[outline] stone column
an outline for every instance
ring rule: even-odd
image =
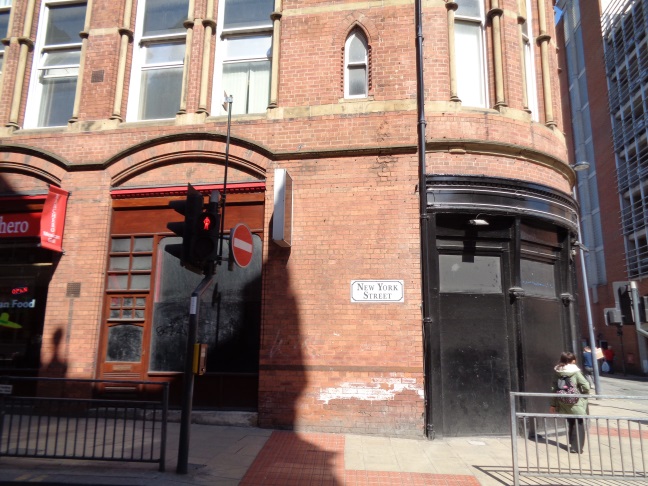
[[[493,49],[494,67],[495,89],[496,101],[494,107],[507,106],[504,96],[503,65],[502,53],[501,30],[501,18],[503,14],[503,10],[499,6],[499,0],[491,0],[491,10],[487,13],[492,23],[492,33]]]
[[[133,41],[133,32],[130,27],[131,23],[132,10],[133,0],[126,0],[123,18],[123,26],[118,30],[121,37],[120,42],[120,49],[118,61],[117,82],[115,90],[115,97],[113,107],[113,112],[110,118],[114,120],[123,121],[121,110],[126,72],[126,66],[129,43]]]
[[[29,51],[33,49],[34,44],[31,38],[31,30],[33,22],[35,5],[35,0],[28,0],[24,25],[22,35],[17,39],[20,46],[19,59],[16,74],[16,80],[12,97],[9,120],[6,126],[15,129],[19,128],[18,121],[20,105],[26,70],[27,59]]]
[[[274,109],[277,105],[278,94],[279,72],[280,42],[281,34],[282,2],[282,0],[275,0],[275,8],[271,15],[271,19],[273,23],[272,54],[271,77],[271,83],[269,107]]]
[[[449,60],[450,82],[450,100],[458,102],[461,101],[458,96],[457,85],[456,62],[455,37],[455,12],[458,8],[458,4],[452,1],[446,2],[448,29],[448,50]]]

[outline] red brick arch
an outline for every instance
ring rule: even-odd
[[[137,176],[164,166],[193,162],[194,163],[224,165],[225,161],[226,143],[224,137],[201,137],[164,137],[148,141],[116,155],[106,162],[106,169],[110,177],[112,186],[117,187]],[[259,180],[265,180],[266,172],[271,164],[270,155],[265,149],[241,140],[231,140],[229,150],[229,169],[245,173]]]
[[[30,177],[39,181],[42,183],[60,186],[69,169],[69,165],[67,161],[62,158],[50,153],[29,147],[18,145],[3,145],[2,153],[0,151],[0,173],[13,174]]]

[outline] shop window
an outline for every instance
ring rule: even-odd
[[[25,127],[41,127],[64,126],[72,116],[73,112],[81,54],[81,38],[79,34],[84,28],[86,9],[86,3],[59,1],[45,1],[42,8],[34,54],[34,64],[25,119]]]
[[[440,292],[445,293],[502,293],[502,283],[500,257],[496,256],[467,254],[441,254],[439,260]]]
[[[254,373],[258,372],[259,328],[261,309],[261,283],[262,241],[257,235],[253,235],[253,255],[251,263],[245,268],[235,267],[231,272],[220,266],[212,282],[201,297],[199,311],[198,342],[208,344],[207,365],[208,372],[239,372]],[[166,237],[161,240],[157,251],[156,286],[153,299],[153,311],[151,335],[149,370],[154,372],[183,371],[188,322],[188,306],[192,292],[201,281],[203,277],[181,267],[179,260],[165,251],[167,245],[180,243],[179,237]],[[229,257],[229,246],[226,240],[223,249],[223,257],[226,262]]]
[[[186,29],[183,24],[187,18],[189,5],[188,0],[146,0],[138,3],[137,19],[127,118],[127,121],[174,118],[180,107],[186,38]]]
[[[483,4],[482,0],[458,0],[458,7],[455,14],[455,29],[457,93],[463,105],[470,106],[487,107],[487,95],[485,51],[485,28]]]
[[[274,0],[228,0],[219,3],[219,21],[218,36],[219,42],[216,49],[216,69],[219,75],[215,76],[213,103],[214,108],[211,112],[225,114],[222,105],[224,92],[233,97],[232,114],[264,113],[269,105],[272,49],[272,23],[270,16],[274,7]]]
[[[369,69],[367,40],[363,33],[357,28],[349,36],[345,44],[345,84],[345,98],[363,98],[368,96],[368,75]]]
[[[12,0],[0,0],[0,39],[7,37],[9,24],[10,10],[12,4]],[[0,43],[0,77],[2,74],[4,63],[4,58],[5,48],[4,44]]]

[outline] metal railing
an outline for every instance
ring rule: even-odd
[[[0,383],[6,393],[0,395],[0,456],[39,458],[78,459],[110,461],[159,463],[159,471],[164,471],[166,446],[168,405],[168,383],[140,381],[93,380],[54,378],[5,377],[0,377]],[[100,386],[110,386],[124,383],[131,387],[161,387],[161,399],[155,400],[92,398],[93,390]],[[24,394],[21,389],[32,388]]]
[[[525,393],[511,392],[510,396],[511,416],[511,437],[514,485],[519,486],[521,476],[536,477],[601,479],[599,480],[648,481],[648,418],[644,412],[631,410],[625,407],[608,407],[608,400],[648,400],[648,397],[596,395],[574,395],[595,401],[598,406],[608,415],[570,415],[547,413],[533,413],[520,411],[520,402],[530,409],[536,398],[540,398],[547,409],[549,400],[557,395],[550,393]],[[579,432],[579,422],[583,423]]]

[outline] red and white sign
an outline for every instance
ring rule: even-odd
[[[240,223],[233,228],[230,233],[231,251],[235,262],[238,266],[243,268],[249,265],[252,259],[253,253],[253,243],[252,234],[247,225]]]
[[[45,202],[41,218],[40,227],[41,247],[56,251],[62,252],[62,239],[65,220],[67,200],[69,193],[62,189],[50,185],[49,193]]]

